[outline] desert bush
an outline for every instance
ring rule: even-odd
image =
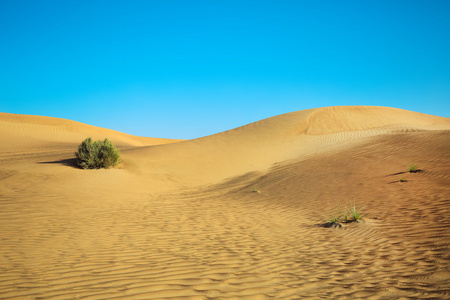
[[[77,162],[78,166],[84,169],[94,169],[107,168],[111,167],[115,165],[119,162],[120,156],[119,150],[107,139],[103,141],[94,141],[88,136],[78,147],[78,152],[75,152],[75,156],[78,158]]]

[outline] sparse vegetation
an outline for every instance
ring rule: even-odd
[[[401,182],[405,182],[407,181],[403,178],[400,178],[399,181]]]
[[[408,169],[410,173],[411,172],[412,173],[417,171],[418,170],[416,164],[414,163],[410,163],[412,164],[408,165]]]
[[[361,222],[364,216],[362,213],[362,211],[364,207],[358,207],[355,202],[354,204],[350,204],[345,207],[342,213],[339,213],[339,210],[335,210],[325,221],[327,222],[324,225],[327,227],[337,226],[341,226],[341,224],[346,223],[357,222]]]
[[[338,225],[342,220],[343,215],[336,212],[334,212],[324,221],[326,221],[326,225],[331,226]]]
[[[253,187],[253,192],[258,193],[260,193],[260,189],[259,191],[258,187],[254,186],[256,187]]]
[[[116,165],[119,161],[120,157],[120,153],[118,149],[107,139],[103,141],[94,141],[88,136],[78,147],[78,152],[75,152],[75,156],[77,157],[77,163],[80,168],[87,169],[92,169],[109,168]]]
[[[349,205],[348,209],[347,207],[348,217],[346,215],[347,222],[359,222],[362,220],[363,216],[362,212],[363,206],[362,208],[358,208],[356,205],[356,203],[352,203],[354,204]]]

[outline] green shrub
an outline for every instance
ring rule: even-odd
[[[94,141],[89,137],[82,142],[78,147],[78,152],[75,152],[75,156],[76,156],[78,160],[77,162],[78,166],[84,169],[94,169],[107,168],[111,167],[115,165],[119,162],[120,154],[118,149],[107,139],[103,141]]]

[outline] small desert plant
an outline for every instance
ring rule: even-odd
[[[78,152],[74,153],[78,160],[77,163],[81,168],[86,169],[92,169],[107,168],[111,167],[115,165],[119,162],[120,154],[118,149],[107,139],[103,141],[94,141],[88,136],[78,147]]]
[[[339,210],[334,211],[330,216],[325,219],[325,226],[327,227],[331,227],[331,226],[335,227],[337,226],[342,227],[341,223],[345,223],[358,222],[362,221],[362,220],[364,216],[362,213],[363,207],[358,207],[355,203],[347,205],[343,210],[342,213],[339,213]]]
[[[349,220],[346,222],[360,222],[364,216],[362,213],[362,211],[363,207],[359,208],[357,207],[355,203],[352,204],[351,203],[347,209],[347,211],[349,215],[347,218]]]
[[[347,223],[351,222],[351,219],[347,211],[344,211],[341,215],[341,219],[343,223]]]
[[[401,182],[405,182],[407,181],[403,178],[400,178],[399,181]]]
[[[255,186],[254,188],[253,186],[253,192],[257,193],[261,193],[260,192],[259,188]]]
[[[339,224],[342,220],[342,215],[336,212],[334,212],[324,221],[327,223],[325,224],[330,226]]]
[[[417,171],[417,167],[415,163],[410,163],[412,164],[408,165],[408,168],[409,172],[415,172]]]

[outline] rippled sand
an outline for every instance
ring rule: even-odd
[[[450,297],[450,221],[448,217],[450,208],[450,119],[383,107],[332,107],[301,111],[274,117],[211,136],[189,141],[144,138],[70,121],[46,117],[0,114],[0,299],[341,299],[407,299],[414,298],[433,299]],[[99,139],[108,138],[121,148],[123,163],[116,168],[105,170],[81,170],[75,167],[74,150],[87,135]],[[329,228],[323,227],[326,218],[350,202],[363,208],[364,222]],[[406,166],[414,162],[421,171],[409,174]]]

